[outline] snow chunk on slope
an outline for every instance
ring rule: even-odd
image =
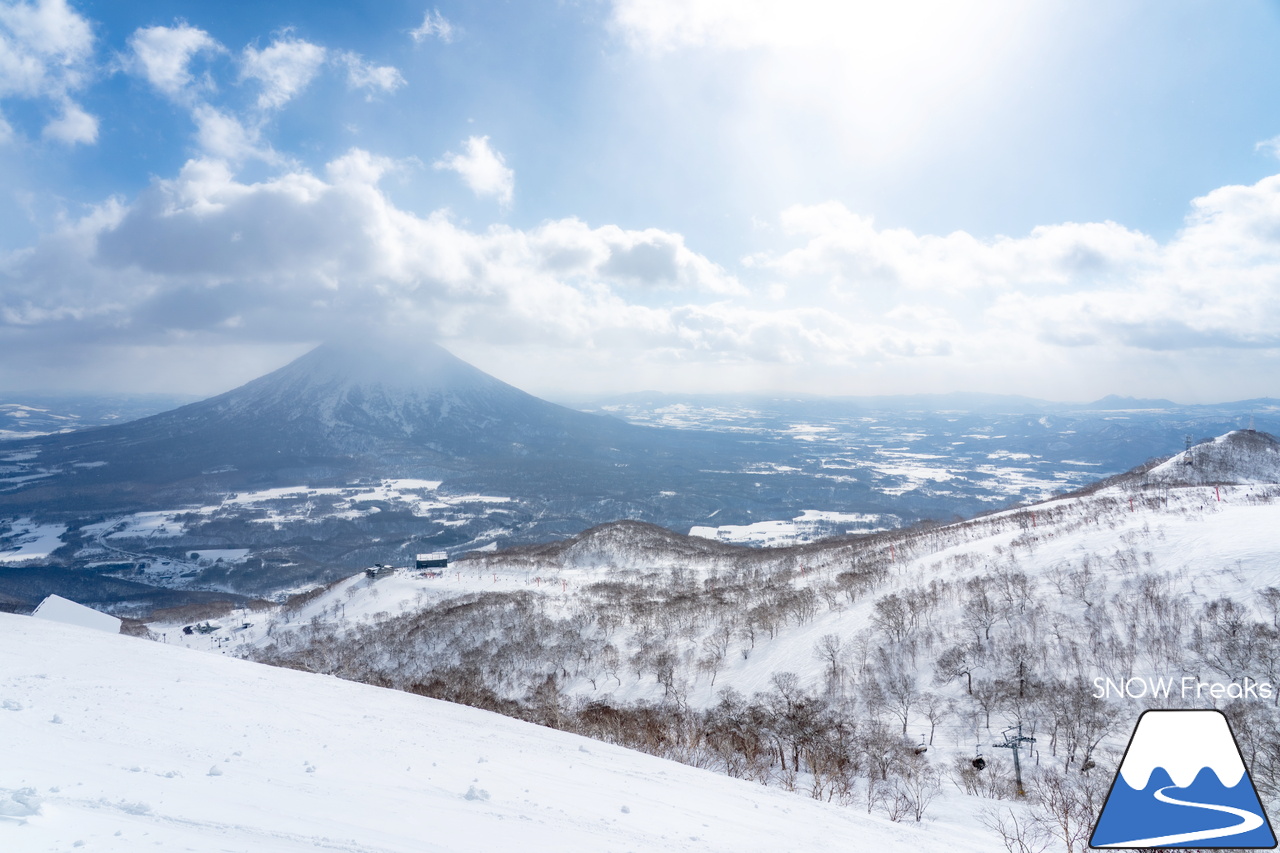
[[[120,632],[122,620],[57,595],[48,595],[35,610],[32,617],[116,634]]]

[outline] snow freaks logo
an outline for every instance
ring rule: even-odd
[[[1270,699],[1275,695],[1272,684],[1245,677],[1242,682],[1233,682],[1226,684],[1214,682],[1203,682],[1193,676],[1185,676],[1177,680],[1169,678],[1134,677],[1116,680],[1100,677],[1093,680],[1093,698],[1167,698],[1173,693],[1184,699]]]
[[[1148,710],[1140,716],[1088,845],[1103,848],[1136,848],[1271,849],[1278,845],[1225,716],[1217,710]]]

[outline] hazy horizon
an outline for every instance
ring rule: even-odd
[[[1274,400],[1279,398],[1263,397],[1232,399],[1177,400],[1110,393],[1091,399],[1060,399],[1024,394],[977,391],[966,389],[932,392],[903,392],[883,394],[824,394],[816,392],[760,389],[697,391],[666,390],[655,388],[608,391],[574,391],[540,394],[519,386],[514,386],[549,401],[572,407],[615,399],[640,398],[652,395],[686,398],[761,400],[805,399],[820,400],[936,399],[956,398],[1024,400],[1056,407],[1086,407],[1109,400],[1139,404],[1164,402],[1177,407],[1232,405],[1265,399]],[[175,400],[182,404],[211,398],[246,384],[242,382],[229,387],[205,393],[188,392],[178,389],[171,391],[108,391],[90,388],[46,389],[32,388],[0,389],[0,405],[22,399],[126,398]],[[245,382],[261,377],[264,373],[248,377]],[[387,378],[395,380],[393,372]]]

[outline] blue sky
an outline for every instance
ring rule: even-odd
[[[357,334],[438,341],[499,377],[546,396],[629,390],[753,390],[848,394],[974,390],[1082,400],[1115,393],[1204,401],[1280,394],[1280,142],[1280,11],[1274,3],[1134,2],[827,3],[814,0],[586,0],[537,3],[123,3],[0,0],[0,389],[176,390],[212,394],[275,367],[323,339]]]

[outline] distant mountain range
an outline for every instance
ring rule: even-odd
[[[1109,395],[1091,402],[1062,402],[1017,395],[965,392],[921,394],[843,396],[714,393],[706,394],[645,391],[616,395],[565,397],[564,402],[587,411],[606,410],[648,409],[677,405],[691,405],[699,407],[730,406],[779,406],[814,412],[832,411],[955,412],[1014,415],[1083,412],[1170,411],[1231,412],[1280,412],[1280,398],[1259,398],[1221,403],[1183,404],[1161,398],[1137,398],[1129,396]]]
[[[599,524],[629,519],[731,543],[780,545],[897,528],[922,519],[947,520],[1069,491],[1183,448],[1187,437],[1212,437],[1257,418],[1260,429],[1280,429],[1280,405],[1250,400],[1248,406],[1157,408],[1159,401],[1110,398],[1076,409],[1022,398],[959,394],[872,398],[747,398],[630,395],[582,412],[541,400],[474,368],[433,344],[370,341],[352,345],[325,344],[290,364],[222,395],[123,423],[0,442],[0,565],[84,569],[147,586],[264,595],[378,562],[404,564],[418,551],[468,551],[559,541]],[[23,596],[40,582],[27,576]]]

